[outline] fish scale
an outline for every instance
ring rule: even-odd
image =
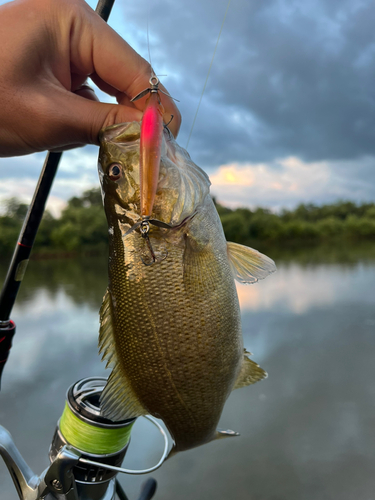
[[[134,373],[133,385],[140,401],[148,412],[154,415],[173,415],[173,425],[175,436],[181,426],[189,436],[191,431],[185,427],[187,418],[192,422],[200,420],[205,428],[199,431],[206,435],[208,426],[214,433],[219,416],[218,411],[213,420],[212,407],[222,407],[227,397],[227,393],[221,390],[227,375],[220,376],[220,369],[222,365],[229,367],[230,356],[220,338],[220,333],[227,336],[227,325],[232,315],[230,310],[233,306],[227,299],[227,293],[223,290],[220,308],[222,312],[217,314],[217,301],[205,300],[197,301],[197,297],[186,294],[183,279],[183,251],[179,248],[171,250],[166,260],[156,266],[145,267],[136,252],[133,254],[134,262],[125,263],[118,247],[116,265],[111,272],[112,295],[116,298],[116,310],[120,310],[116,324],[115,335],[117,356],[125,373]],[[134,266],[142,284],[123,279],[126,266]],[[237,366],[242,352],[242,343],[240,341],[234,355]],[[180,391],[176,389],[173,378],[179,383]],[[219,385],[220,391],[213,391],[213,385]],[[128,238],[138,239],[139,235],[135,233]],[[206,359],[209,363],[202,363],[202,359]],[[210,323],[210,330],[205,326]],[[164,419],[167,426],[169,419]],[[212,356],[213,349],[217,354]],[[193,432],[197,433],[196,425]],[[168,372],[173,375],[170,379]],[[128,331],[128,335],[121,334]],[[188,380],[195,380],[192,384]],[[181,384],[184,379],[187,383]]]
[[[209,179],[190,159],[187,153],[179,147],[168,133],[164,134],[159,186],[155,198],[153,217],[172,226],[164,228],[152,226],[146,236],[142,236],[137,225],[141,215],[137,209],[139,205],[139,123],[109,127],[102,132],[99,159],[99,172],[102,184],[104,205],[109,227],[109,285],[101,311],[100,350],[113,369],[101,399],[103,413],[110,418],[118,420],[149,413],[163,420],[175,441],[175,450],[179,452],[223,436],[216,429],[225,402],[232,390],[264,378],[267,374],[243,352],[239,305],[233,275],[233,265],[241,279],[253,282],[274,271],[274,261],[254,250],[226,242],[219,218],[209,193]],[[147,238],[155,255],[163,256],[152,265],[146,265],[143,256],[150,250],[145,245]],[[231,250],[238,260],[230,261]],[[116,175],[110,175],[114,164]]]

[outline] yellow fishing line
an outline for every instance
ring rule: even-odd
[[[60,420],[60,431],[68,443],[82,451],[99,455],[104,454],[111,454],[119,451],[124,448],[129,441],[133,423],[121,428],[106,428],[94,426],[82,420],[73,414],[67,403],[66,404]]]

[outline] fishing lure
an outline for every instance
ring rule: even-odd
[[[167,255],[167,251],[162,251],[157,257],[151,244],[149,236],[150,224],[167,229],[171,229],[171,226],[156,219],[151,219],[152,211],[158,184],[162,141],[163,134],[163,120],[164,108],[160,100],[159,91],[170,97],[170,95],[159,88],[159,81],[152,69],[151,77],[149,81],[150,87],[144,90],[130,100],[134,102],[150,93],[146,103],[141,125],[140,142],[140,201],[141,221],[132,226],[125,236],[139,227],[145,246],[144,257],[141,257],[144,264],[149,265],[165,259]],[[188,146],[208,79],[215,56],[221,34],[229,8],[231,0],[229,0],[217,40],[215,48],[202,92],[190,132],[186,148]],[[150,49],[149,51],[149,57],[151,65]],[[170,122],[164,126],[167,127]]]
[[[158,88],[159,84],[159,79],[153,74],[149,81],[150,87],[141,92],[131,100],[132,103],[150,93],[144,111],[141,125],[140,144],[140,205],[141,217],[146,220],[151,217],[152,210],[156,193],[159,175],[161,151],[163,132],[163,116],[165,111],[160,99],[159,92],[167,94]]]
[[[160,98],[159,91],[170,97],[168,94],[159,88],[159,80],[153,72],[149,82],[151,86],[143,91],[130,100],[133,102],[149,94],[144,111],[141,124],[140,143],[140,210],[142,221],[138,224],[134,225],[132,229],[139,227],[141,234],[145,241],[146,247],[151,258],[149,262],[143,259],[144,263],[148,265],[154,263],[158,260],[153,249],[148,235],[150,227],[150,223],[159,222],[151,219],[152,211],[158,184],[163,134],[163,127],[169,125],[163,125],[163,116],[165,111]]]

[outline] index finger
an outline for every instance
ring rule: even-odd
[[[125,94],[131,99],[149,86],[149,80],[151,76],[151,65],[143,58],[90,8],[84,1],[82,7],[86,12],[81,11],[81,15],[78,22],[77,16],[72,18],[71,43],[71,63],[78,72],[85,71],[89,74],[95,73],[103,82]],[[169,127],[174,136],[177,136],[181,123],[181,115],[173,99],[161,93],[161,98],[166,114],[173,115],[173,119]],[[141,99],[133,103],[139,110],[143,110],[145,105],[145,99]],[[87,23],[86,18],[89,12],[91,23]],[[161,89],[168,92],[164,86],[160,84]]]

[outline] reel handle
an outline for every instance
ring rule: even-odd
[[[150,500],[154,495],[156,491],[157,485],[157,483],[155,479],[151,478],[149,478],[142,486],[140,495],[138,499],[139,500]]]
[[[25,461],[15,445],[11,435],[4,427],[0,426],[0,453],[9,471],[20,499],[23,500],[30,500],[38,498],[39,487],[40,481],[39,477],[35,475]]]
[[[150,478],[142,484],[141,489],[140,495],[137,500],[151,500],[156,491],[157,485],[156,479]],[[116,482],[116,493],[119,500],[129,500],[124,491],[121,485],[117,479]]]

